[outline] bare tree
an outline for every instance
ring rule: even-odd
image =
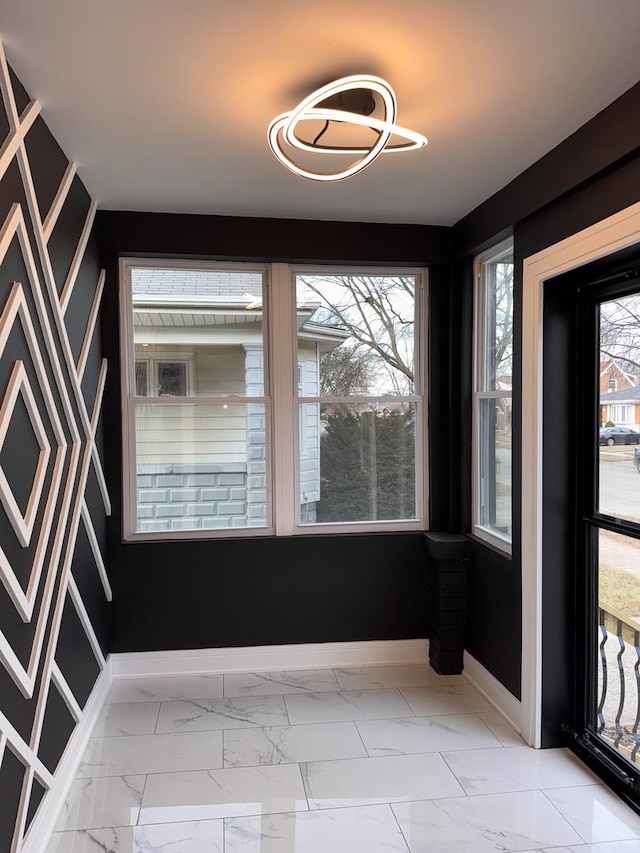
[[[323,359],[323,367],[326,372],[337,370],[336,377],[324,376],[322,382],[333,388],[350,389],[349,393],[370,393],[370,387],[374,382],[394,393],[405,393],[413,391],[414,373],[413,349],[415,280],[413,276],[313,276],[299,276],[299,282],[320,301],[321,305],[313,315],[313,322],[349,331],[350,337],[348,341]]]
[[[513,282],[514,267],[512,262],[496,264],[496,277],[494,293],[495,302],[494,367],[496,379],[501,376],[512,376],[513,366]]]
[[[636,382],[640,373],[640,294],[633,294],[628,296],[602,303],[600,311],[600,355],[601,361],[609,359],[617,362],[622,370],[633,375]]]
[[[336,348],[325,354],[321,359],[321,374],[320,391],[321,395],[342,396],[365,394],[373,383],[373,378],[376,368],[371,352],[365,351],[362,347],[352,346],[346,344]]]

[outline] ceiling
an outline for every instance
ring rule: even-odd
[[[40,100],[45,120],[101,209],[443,225],[452,225],[640,80],[640,0],[304,0],[22,0],[1,5],[0,34],[9,62],[32,96]],[[318,183],[292,174],[271,155],[265,133],[271,118],[294,107],[302,98],[327,81],[359,71],[388,79],[398,97],[398,124],[427,135],[430,144],[418,151],[382,156],[358,175],[337,183]]]

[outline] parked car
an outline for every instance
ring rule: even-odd
[[[609,446],[620,445],[636,445],[640,444],[640,432],[629,427],[614,426],[610,427],[601,428],[599,432],[599,445],[605,445]]]

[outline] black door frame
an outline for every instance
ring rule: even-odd
[[[640,775],[623,757],[596,734],[592,717],[597,691],[597,582],[596,571],[598,530],[603,528],[640,537],[638,526],[614,520],[597,512],[599,399],[599,354],[598,303],[640,290],[640,255],[637,246],[544,282],[543,413],[543,466],[544,500],[555,507],[556,513],[546,512],[543,553],[543,603],[545,620],[554,619],[562,627],[543,640],[543,653],[547,694],[543,712],[543,746],[567,745],[637,812],[640,813]],[[584,567],[589,567],[586,584]]]

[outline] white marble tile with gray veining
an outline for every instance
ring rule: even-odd
[[[443,757],[467,794],[473,795],[583,785],[593,785],[598,783],[598,778],[567,749],[537,749],[527,746],[516,746],[493,749],[467,750],[443,753]]]
[[[111,777],[99,779],[85,779],[75,780],[71,785],[55,827],[56,831],[76,830],[95,828],[132,826],[137,823],[145,782],[145,775]]]
[[[284,697],[291,724],[333,722],[413,716],[413,713],[397,689],[372,690],[293,695]]]
[[[464,792],[439,754],[424,754],[302,763],[300,766],[311,809],[323,809],[425,799],[446,796],[459,796]]]
[[[594,843],[634,839],[640,851],[640,817],[616,795],[602,784],[588,786],[545,789],[544,794],[554,806],[578,832],[584,841]]]
[[[285,812],[306,811],[308,806],[298,764],[274,766],[253,767],[179,773],[156,774],[148,776],[140,811],[139,824],[203,820],[249,815]]]
[[[169,823],[156,825],[83,830],[72,832],[55,833],[45,853],[224,853],[224,828],[222,820],[187,823]]]
[[[367,752],[353,722],[315,724],[281,727],[269,727],[233,730],[224,732],[224,765],[232,767],[277,764],[328,759],[367,757]]]
[[[77,773],[79,778],[168,772],[186,770],[222,768],[222,731],[207,731],[133,736],[125,737],[97,738],[89,741]]]
[[[387,720],[358,721],[356,725],[370,756],[377,756],[435,752],[443,750],[473,750],[499,746],[499,741],[474,714],[460,715],[451,716],[417,717],[409,717]]]
[[[520,746],[525,745],[525,742],[515,729],[496,711],[488,711],[484,712],[477,712],[478,718],[485,724],[504,746]]]
[[[162,701],[219,698],[223,697],[223,674],[203,674],[184,676],[162,676],[142,678],[116,678],[113,682],[106,700],[106,704],[128,702],[158,702]]]
[[[92,737],[118,736],[149,734],[154,733],[160,707],[160,703],[143,702],[141,703],[126,703],[107,705],[103,707],[92,731]]]
[[[593,844],[585,844],[573,845],[569,847],[555,847],[532,851],[532,853],[638,853],[638,842],[635,840],[625,840],[621,841],[606,842]]]
[[[427,687],[422,688],[416,687],[400,688],[400,692],[414,713],[419,716],[471,713],[494,710],[489,702],[483,698],[478,690],[469,684],[460,683],[455,685]]]
[[[396,666],[392,665],[372,665],[347,667],[334,669],[335,676],[341,690],[359,690],[417,686],[446,686],[450,684],[448,677],[437,674],[427,663]]]
[[[508,851],[526,851],[545,846],[563,846],[581,842],[580,836],[554,808],[539,790],[523,792],[472,797],[455,797],[428,801],[393,804],[392,808],[413,853],[501,853]]]
[[[258,726],[288,725],[289,721],[282,696],[255,697],[166,702],[161,705],[156,732],[161,733],[174,732],[218,730]]]
[[[330,668],[317,670],[306,670],[252,673],[233,673],[224,675],[224,697],[276,695],[316,692],[336,691],[340,689],[333,672]]]
[[[349,808],[292,814],[279,814],[225,819],[225,853],[328,853],[408,853],[408,848],[389,805],[376,805],[357,808]]]

